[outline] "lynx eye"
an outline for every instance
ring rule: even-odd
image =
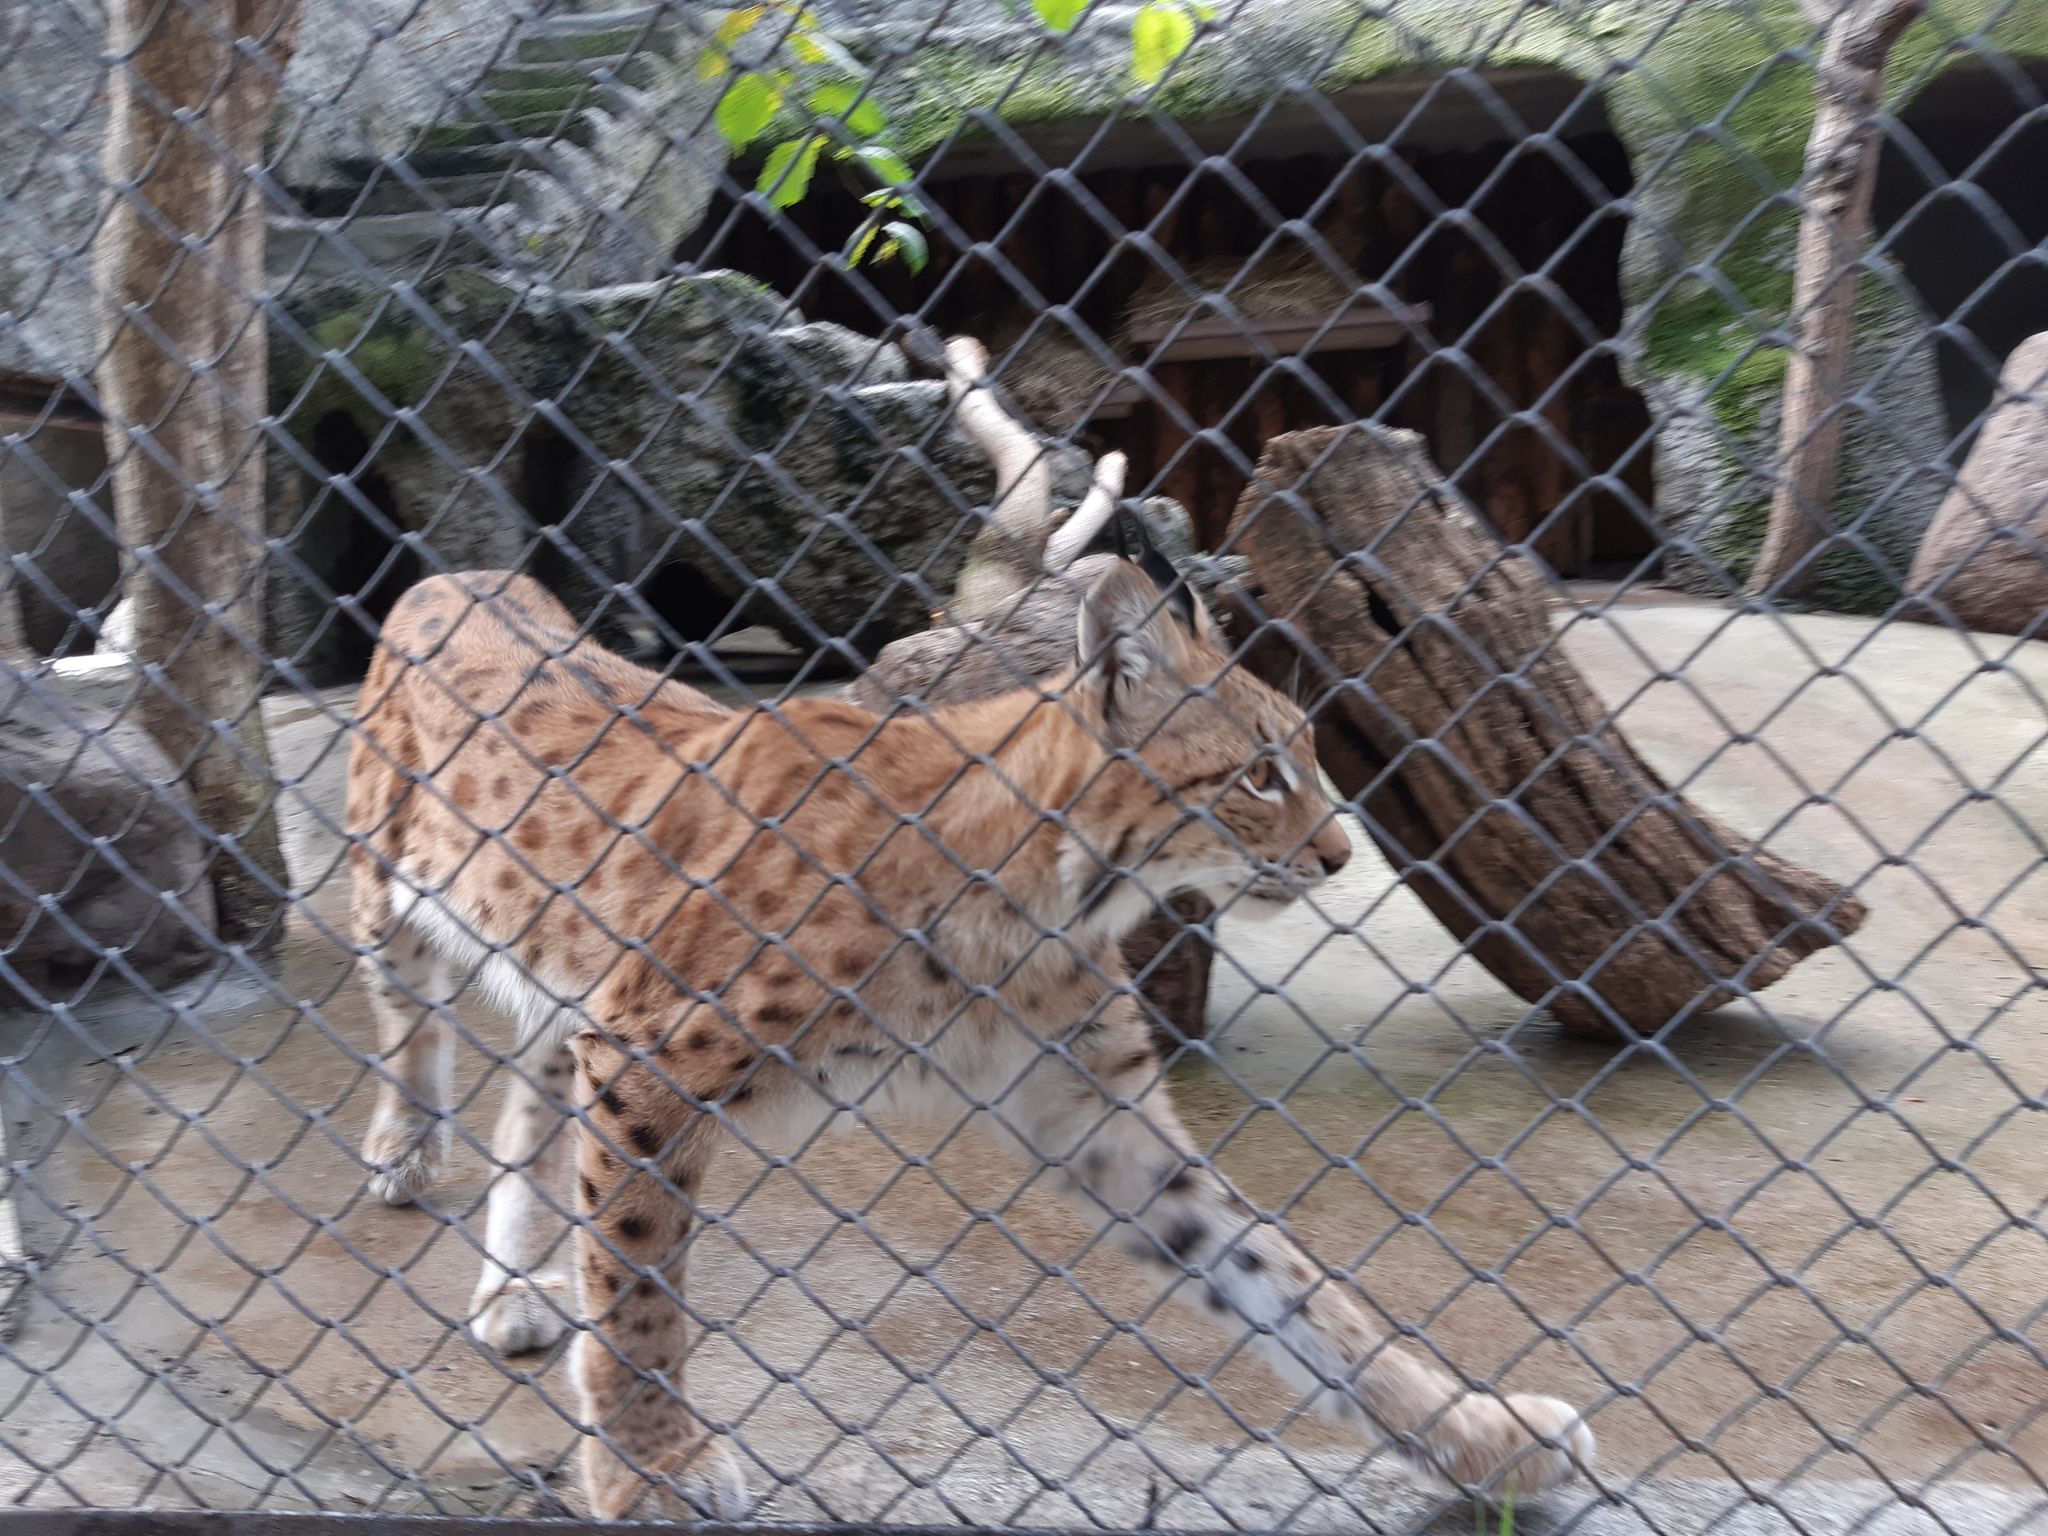
[[[1294,787],[1295,780],[1290,765],[1283,756],[1265,754],[1260,756],[1246,772],[1241,782],[1246,791],[1259,799],[1276,804],[1282,801],[1286,793]]]

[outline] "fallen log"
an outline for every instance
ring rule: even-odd
[[[1250,558],[1252,575],[1226,604],[1249,646],[1245,664],[1312,705],[1319,760],[1406,884],[1494,977],[1577,1033],[1651,1032],[1776,981],[1805,957],[1854,933],[1867,915],[1863,902],[1830,879],[1759,847],[1690,804],[1633,751],[1551,634],[1546,580],[1526,559],[1508,552],[1450,497],[1416,434],[1359,425],[1294,432],[1271,440],[1233,517],[1227,548]]]

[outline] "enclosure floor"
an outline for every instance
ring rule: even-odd
[[[2043,1117],[2018,1106],[2048,1091],[2048,1002],[2026,979],[2048,956],[2048,753],[2041,753],[2048,647],[2022,647],[2005,670],[1977,670],[1995,645],[1909,624],[1751,617],[1675,602],[1567,625],[1565,639],[1639,749],[1710,812],[1861,891],[1872,911],[1865,932],[1769,991],[1625,1053],[1565,1038],[1497,988],[1363,849],[1335,888],[1267,925],[1226,925],[1210,1046],[1172,1070],[1183,1113],[1234,1180],[1464,1372],[1592,1404],[1602,1479],[1516,1511],[1520,1531],[1837,1529],[1938,1477],[1928,1501],[1958,1530],[2035,1529],[2048,1461]],[[391,1211],[366,1199],[355,1148],[370,1109],[372,1024],[336,941],[348,898],[337,856],[346,696],[272,706],[299,911],[274,996],[245,984],[198,995],[185,1022],[136,1006],[43,1027],[27,1066],[47,1106],[10,1101],[17,1160],[36,1158],[23,1216],[48,1266],[1,1384],[0,1500],[529,1512],[570,1496],[571,1400],[560,1358],[496,1361],[462,1331],[478,1255],[455,1221],[482,1215],[484,1158],[462,1147],[433,1211]],[[766,1518],[1320,1530],[1473,1529],[1473,1513],[1289,1406],[1243,1350],[1124,1270],[1032,1176],[992,1156],[972,1129],[894,1127],[821,1139],[780,1169],[735,1148],[704,1197],[716,1213],[690,1259],[691,1300],[718,1329],[695,1353],[690,1388],[708,1416],[735,1423]],[[465,1135],[486,1139],[500,1083],[464,1053]],[[1936,1529],[1901,1506],[1857,1530]],[[1728,1514],[1738,1474],[1767,1502]],[[473,1012],[481,1036],[502,1047],[502,1023]]]

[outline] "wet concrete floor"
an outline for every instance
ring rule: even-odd
[[[1896,1498],[1920,1490],[1956,1531],[2048,1527],[2047,996],[2030,980],[2048,954],[2048,647],[2006,649],[1920,626],[1755,617],[1679,602],[1571,621],[1565,639],[1638,748],[1706,810],[1858,889],[1872,909],[1865,931],[1765,993],[1626,1052],[1564,1038],[1475,967],[1363,845],[1340,885],[1274,923],[1227,928],[1207,1047],[1174,1065],[1174,1089],[1194,1132],[1245,1190],[1461,1372],[1585,1402],[1602,1445],[1600,1480],[1517,1511],[1519,1530],[1940,1530]],[[0,1362],[0,1498],[27,1503],[544,1513],[571,1496],[572,1399],[559,1357],[498,1360],[465,1333],[500,1073],[465,1052],[462,1146],[431,1210],[391,1211],[366,1198],[355,1149],[372,1101],[372,1024],[337,943],[348,899],[338,853],[346,694],[270,708],[300,905],[276,980],[202,988],[179,1012],[131,1003],[15,1031],[32,1087],[9,1100],[26,1226],[44,1264],[11,1360]],[[1294,1408],[1241,1345],[1091,1244],[1040,1175],[997,1158],[972,1128],[888,1126],[825,1137],[778,1164],[734,1148],[717,1172],[689,1280],[704,1329],[690,1384],[705,1417],[732,1425],[766,1518],[1320,1530],[1470,1529],[1474,1512]],[[503,1046],[503,1024],[472,1007],[478,1034]]]

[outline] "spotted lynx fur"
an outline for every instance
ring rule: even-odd
[[[1127,1251],[1235,1329],[1252,1329],[1273,1367],[1339,1419],[1391,1432],[1409,1454],[1464,1483],[1543,1488],[1592,1460],[1591,1432],[1561,1400],[1469,1393],[1423,1357],[1389,1346],[1368,1310],[1210,1169],[1182,1131],[1119,964],[1119,941],[1163,892],[1199,886],[1248,911],[1274,911],[1345,864],[1350,844],[1321,791],[1299,711],[1221,656],[1205,614],[1175,612],[1134,564],[1114,562],[1081,603],[1076,669],[1051,688],[887,720],[824,698],[738,713],[576,638],[570,616],[530,579],[487,572],[422,582],[393,611],[363,688],[348,778],[355,937],[379,1020],[386,1078],[365,1150],[379,1194],[401,1203],[431,1185],[445,1156],[451,1039],[446,1005],[471,982],[520,1019],[519,1077],[497,1132],[478,1330],[501,1350],[542,1347],[582,1317],[573,1363],[585,1415],[585,1488],[594,1515],[742,1514],[746,1491],[735,1459],[683,1406],[684,1263],[696,1194],[729,1126],[757,1141],[786,1142],[834,1107],[952,1110],[998,1097],[1022,1155],[1054,1166],[1088,1219],[1117,1227]],[[563,1113],[583,1115],[575,1146],[577,1293],[541,1188],[567,1173]]]

